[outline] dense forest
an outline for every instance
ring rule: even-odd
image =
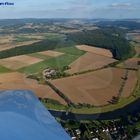
[[[99,29],[91,31],[85,31],[74,33],[68,34],[67,36],[68,40],[71,40],[78,44],[84,44],[93,46],[97,46],[97,47],[109,49],[113,54],[114,58],[119,59],[124,59],[132,55],[134,51],[133,52],[132,48],[129,43],[125,38],[125,33],[122,31],[118,29],[114,28],[102,28],[104,29]]]
[[[87,30],[75,33],[70,33],[66,35],[66,38],[58,39],[54,40],[43,40],[39,42],[29,45],[28,45],[17,47],[7,50],[0,52],[0,58],[5,58],[13,56],[27,54],[41,51],[55,49],[55,48],[64,47],[74,46],[76,44],[83,44],[100,47],[101,48],[105,48],[111,50],[111,51],[113,54],[114,58],[119,59],[119,60],[124,59],[132,55],[134,51],[133,52],[132,48],[129,43],[125,38],[125,33],[115,28],[104,28],[100,29],[90,31],[92,30]]]

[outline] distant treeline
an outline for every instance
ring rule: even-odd
[[[106,27],[104,26],[109,27],[109,26],[112,27],[119,27],[123,28],[127,30],[139,30],[140,28],[140,22],[137,21],[139,20],[132,20],[134,21],[130,20],[125,21],[123,20],[119,20],[117,21],[100,21],[97,23],[96,24],[97,26]]]
[[[113,54],[114,58],[121,60],[131,56],[134,52],[128,41],[128,40],[125,39],[124,31],[123,33],[121,30],[114,28],[104,28],[95,30],[91,31],[88,31],[88,30],[80,32],[67,34],[67,37],[64,39],[49,40],[45,40],[29,45],[22,46],[13,48],[11,49],[0,52],[0,58],[5,58],[13,56],[21,55],[26,54],[33,53],[41,51],[54,49],[56,48],[73,46],[76,44],[83,44],[100,47],[101,48],[105,48],[110,50]]]
[[[104,29],[99,29],[91,31],[85,31],[74,33],[68,34],[67,36],[68,40],[71,40],[78,44],[84,44],[88,45],[95,46],[102,48],[109,49],[112,53],[114,57],[115,58],[121,60],[119,59],[124,59],[132,55],[134,52],[128,41],[128,40],[125,39],[125,35],[124,32],[118,29],[114,28],[102,28]]]

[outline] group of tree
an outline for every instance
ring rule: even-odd
[[[47,50],[51,50],[56,48],[65,47],[73,46],[73,42],[69,41],[60,40],[56,39],[57,40],[43,40],[39,42],[34,43],[29,45],[26,45],[18,47],[13,48],[6,50],[0,52],[0,59],[9,57],[16,56],[20,55],[33,53]]]
[[[68,34],[67,36],[68,40],[71,40],[78,44],[84,44],[92,46],[94,46],[102,48],[109,49],[112,53],[114,58],[119,59],[119,60],[124,59],[130,56],[134,53],[133,49],[129,43],[128,40],[125,39],[125,33],[122,31],[118,29],[118,30],[115,28],[102,28],[104,29],[99,29],[90,31],[88,30],[80,32]]]

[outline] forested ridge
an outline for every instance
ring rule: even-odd
[[[114,57],[114,58],[119,59],[124,59],[128,57],[134,53],[133,49],[129,43],[128,40],[125,39],[125,33],[122,31],[118,29],[118,30],[115,28],[105,28],[103,29],[99,29],[91,31],[85,31],[69,34],[67,35],[68,39],[73,41],[77,44],[84,44],[98,47],[108,49],[111,51]]]

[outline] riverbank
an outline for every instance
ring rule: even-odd
[[[124,107],[116,110],[103,113],[87,114],[83,114],[71,113],[67,113],[64,111],[59,111],[49,110],[52,115],[57,118],[61,118],[63,120],[74,120],[78,121],[85,120],[108,120],[117,119],[123,116],[125,116],[132,113],[132,114],[138,111],[140,111],[140,98],[137,99],[137,100],[132,103],[131,103]]]

